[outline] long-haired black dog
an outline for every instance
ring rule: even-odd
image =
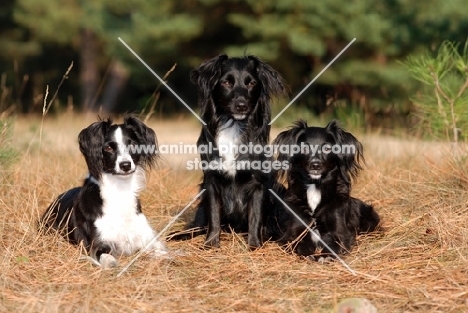
[[[287,190],[282,193],[285,203],[314,231],[315,235],[307,231],[305,226],[292,214],[288,215],[287,222],[280,227],[284,231],[278,241],[284,245],[289,244],[297,254],[319,260],[331,256],[331,252],[320,242],[319,238],[324,242],[337,254],[349,252],[356,239],[357,234],[375,230],[381,219],[372,206],[350,196],[352,179],[355,179],[362,168],[363,156],[363,148],[360,142],[350,133],[343,130],[336,121],[331,121],[325,128],[319,127],[309,127],[305,121],[298,121],[292,128],[279,134],[273,143],[279,146],[295,146],[299,148],[299,153],[279,154],[279,158],[289,160],[289,169],[285,172],[287,180]],[[294,151],[292,149],[282,151]]]
[[[188,225],[186,229],[194,229],[191,233],[175,235],[173,239],[188,239],[193,236],[206,233],[205,247],[219,247],[221,230],[233,230],[237,232],[248,232],[248,245],[252,248],[260,247],[263,242],[262,236],[263,210],[268,205],[269,197],[267,187],[270,174],[257,166],[266,160],[265,154],[252,152],[242,153],[240,146],[257,145],[264,147],[269,141],[271,113],[271,98],[285,93],[286,89],[282,78],[279,73],[255,56],[229,58],[225,55],[221,55],[205,62],[191,72],[191,81],[197,85],[199,104],[201,108],[201,118],[208,124],[203,127],[197,143],[201,156],[201,161],[211,165],[203,168],[204,175],[201,188],[206,190],[202,195],[194,221]],[[212,151],[204,152],[201,147],[213,147]],[[253,164],[257,165],[256,169],[251,168]]]
[[[123,124],[113,124],[110,119],[98,121],[81,131],[79,135],[79,147],[86,160],[89,173],[82,186],[74,188],[60,195],[48,208],[42,218],[42,223],[47,229],[51,228],[61,231],[72,244],[83,244],[92,258],[102,265],[113,266],[118,265],[115,257],[125,254],[131,254],[144,247],[156,236],[156,232],[151,228],[142,212],[138,194],[145,186],[145,168],[153,166],[156,155],[151,149],[156,149],[156,136],[153,130],[136,118],[131,116],[125,118]],[[155,240],[148,250],[153,250],[154,255],[165,254],[166,250],[162,242]]]

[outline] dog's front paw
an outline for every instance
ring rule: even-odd
[[[220,246],[220,242],[219,237],[217,238],[212,238],[214,237],[206,239],[204,243],[203,248],[207,249],[214,248],[219,248]]]
[[[319,256],[316,261],[320,264],[325,264],[330,263],[336,260],[333,257],[329,256]]]
[[[148,249],[148,250],[153,257],[159,257],[164,256],[168,254],[168,251],[164,243],[158,240],[157,239]]]
[[[307,260],[319,263],[320,264],[326,264],[335,261],[335,258],[331,257],[333,256],[321,255],[310,255],[305,257]]]
[[[99,258],[99,262],[102,268],[105,269],[116,267],[118,266],[118,262],[113,256],[109,254],[103,253]]]
[[[257,238],[252,238],[250,235],[248,238],[248,245],[250,250],[255,250],[261,247],[262,245],[261,241]]]

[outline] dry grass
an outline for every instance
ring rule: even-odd
[[[22,151],[20,160],[8,169],[1,169],[0,204],[0,260],[1,264],[0,297],[0,312],[212,312],[223,311],[266,312],[327,312],[340,300],[347,297],[364,297],[370,299],[380,312],[467,312],[468,284],[467,262],[468,250],[468,177],[466,161],[454,161],[443,145],[425,144],[372,136],[361,136],[365,145],[368,167],[354,188],[354,195],[373,202],[382,217],[385,232],[361,237],[358,246],[344,259],[359,275],[353,276],[339,262],[323,265],[309,262],[283,252],[274,244],[268,243],[260,250],[249,253],[243,239],[236,235],[222,235],[222,248],[215,250],[201,250],[202,237],[186,242],[171,242],[167,245],[176,252],[170,260],[158,260],[142,257],[121,277],[115,277],[120,270],[102,270],[79,260],[80,250],[54,235],[39,236],[37,230],[37,219],[52,199],[60,192],[79,183],[85,172],[85,164],[78,152],[76,137],[79,131],[95,118],[67,115],[59,119],[47,118],[43,128],[42,143],[38,137],[40,119],[17,119],[14,146]],[[147,190],[142,195],[144,211],[155,228],[160,229],[197,193],[200,174],[183,171],[180,158],[166,158],[160,167],[149,175]],[[194,143],[199,131],[196,122],[174,121],[165,123],[151,122],[161,142]],[[127,264],[131,257],[120,259],[121,265]],[[182,220],[174,228],[182,227]]]

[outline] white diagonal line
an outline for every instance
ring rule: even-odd
[[[137,259],[157,240],[158,240],[162,233],[164,233],[191,205],[191,204],[195,202],[199,197],[206,189],[202,189],[186,206],[183,210],[182,210],[175,216],[172,219],[150,242],[148,242],[146,246],[140,250],[136,256],[126,265],[116,277],[120,277]]]
[[[312,235],[324,245],[324,247],[328,249],[354,276],[357,276],[356,272],[335,253],[321,238],[321,237],[312,230],[308,225],[308,224],[303,221],[286,203],[271,189],[268,190],[288,209],[308,230]]]
[[[317,75],[316,76],[305,88],[297,94],[281,112],[277,114],[275,118],[273,118],[269,125],[273,125],[272,124],[279,116],[283,114],[285,110],[297,100],[315,81],[315,80],[319,78],[323,72],[327,70],[329,66],[330,66],[340,57],[343,52],[347,50],[350,45],[357,39],[355,38],[344,48],[343,48],[341,52]]]
[[[118,40],[139,60],[166,88],[184,105],[201,123],[206,126],[207,124],[201,119],[199,115],[194,112],[186,103],[185,101],[181,99],[175,91],[167,85],[167,83],[156,73],[139,57],[137,53],[132,50],[124,41],[124,40],[119,37],[118,36]]]

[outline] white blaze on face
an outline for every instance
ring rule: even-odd
[[[120,165],[122,162],[129,161],[131,164],[131,171],[133,172],[135,169],[135,165],[129,152],[129,150],[124,141],[124,138],[123,133],[121,127],[118,127],[115,131],[113,135],[114,139],[118,146],[117,155],[115,166],[115,172],[118,173],[122,173],[124,172],[120,169]]]

